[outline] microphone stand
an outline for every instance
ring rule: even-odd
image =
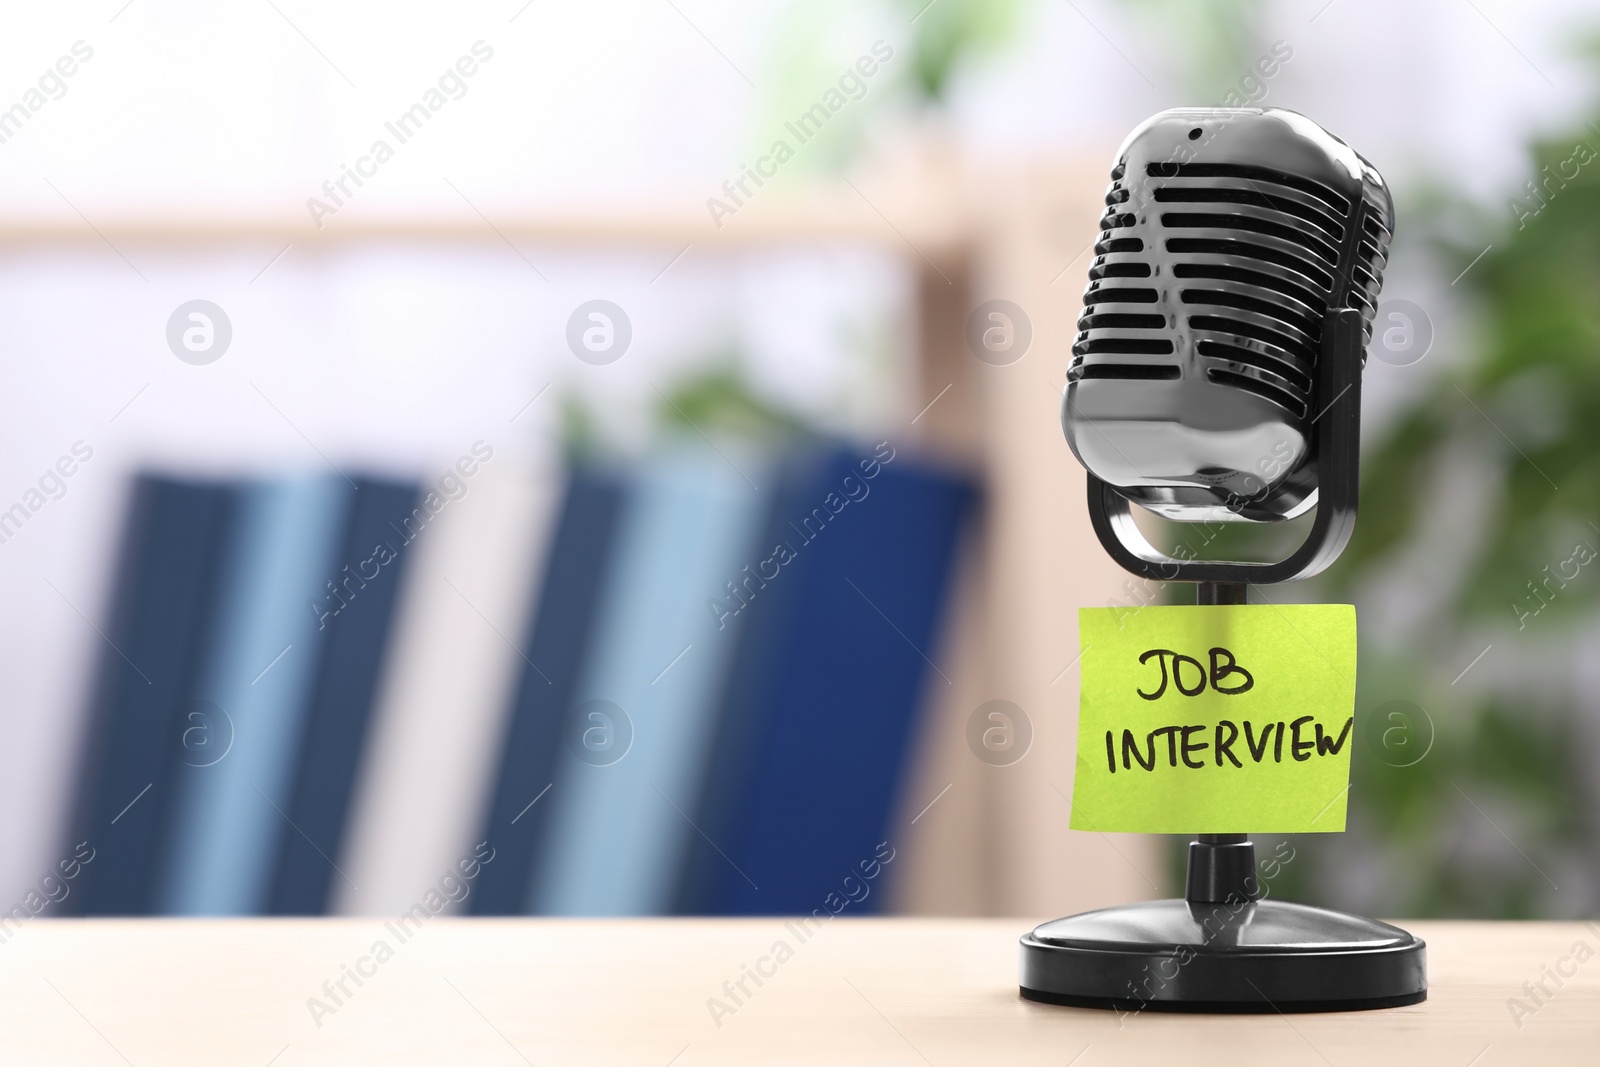
[[[1375,920],[1262,897],[1253,844],[1245,834],[1199,834],[1189,846],[1185,898],[1140,902],[1045,922],[1021,939],[1021,993],[1026,999],[1081,1007],[1192,1012],[1319,1012],[1398,1007],[1427,999],[1425,943],[1408,932]],[[1087,495],[1091,522],[1104,548],[1124,569],[1150,580],[1195,582],[1200,605],[1244,604],[1248,585],[1284,582],[1316,574],[1336,559],[1353,532],[1357,505],[1360,393],[1364,338],[1361,314],[1352,308],[1331,309],[1324,322],[1315,396],[1329,399],[1312,420],[1318,485],[1317,514],[1306,540],[1284,560],[1267,563],[1176,559],[1153,547],[1133,523],[1128,500],[1090,472]]]
[[[1235,899],[1258,899],[1254,845],[1245,834],[1201,834],[1190,844],[1187,863],[1185,898],[1190,903],[1225,903]],[[1197,605],[1241,605],[1247,602],[1247,583],[1204,581],[1197,583]]]

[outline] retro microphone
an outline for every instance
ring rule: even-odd
[[[1394,222],[1392,196],[1375,168],[1342,141],[1302,115],[1282,109],[1188,108],[1163,111],[1138,126],[1121,146],[1112,173],[1061,408],[1065,439],[1088,472],[1088,506],[1097,537],[1118,565],[1145,579],[1196,583],[1200,604],[1243,604],[1247,588],[1312,576],[1335,560],[1352,535],[1356,513],[1361,375]],[[1185,898],[1109,908],[1046,923],[1022,939],[1021,992],[1032,1000],[1125,1010],[1319,1011],[1398,1006],[1426,997],[1425,945],[1411,934],[1375,920],[1260,897],[1253,845],[1244,834],[1202,834],[1190,846]],[[1279,561],[1215,561],[1154,547],[1133,520],[1133,506],[1175,522],[1280,522],[1316,510],[1304,543]]]
[[[1289,111],[1215,108],[1166,110],[1140,125],[1123,144],[1112,175],[1061,411],[1067,441],[1090,475],[1091,515],[1103,543],[1119,563],[1142,576],[1167,580],[1271,583],[1314,575],[1336,557],[1354,529],[1360,375],[1393,225],[1392,197],[1374,167],[1341,141],[1301,115]],[[1279,522],[1318,507],[1318,520],[1301,550],[1280,563],[1213,566],[1167,557],[1148,544],[1128,517],[1130,503],[1175,521]]]

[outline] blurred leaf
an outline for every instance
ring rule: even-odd
[[[1020,5],[1018,0],[900,0],[901,6],[912,15],[914,29],[912,65],[914,84],[927,101],[944,101],[951,77],[964,57],[995,49],[1009,39],[1017,24]]]
[[[806,425],[802,417],[757,395],[749,386],[736,362],[729,361],[695,371],[669,386],[656,404],[656,423],[662,428],[712,436],[722,434],[754,439],[792,436],[802,432]]]

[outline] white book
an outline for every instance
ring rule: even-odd
[[[373,727],[356,788],[346,846],[339,863],[347,878],[336,880],[333,913],[392,916],[410,908],[451,873],[474,846],[497,767],[496,743],[502,735],[518,679],[526,668],[526,638],[563,481],[555,465],[533,465],[498,457],[478,465],[472,477],[460,479],[466,494],[448,501],[408,550],[416,552],[399,606],[393,640],[379,685]]]

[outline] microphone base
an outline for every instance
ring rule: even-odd
[[[1137,903],[1093,911],[1044,923],[1021,939],[1021,996],[1033,1001],[1130,1013],[1149,1011],[1208,1013],[1336,1012],[1397,1007],[1421,1003],[1427,995],[1425,942],[1402,929],[1375,920],[1283,901],[1235,899],[1223,904],[1171,899]]]

